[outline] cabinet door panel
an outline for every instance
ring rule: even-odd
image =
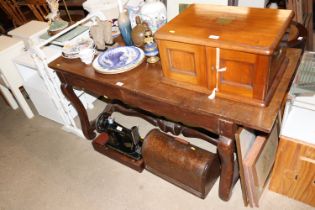
[[[243,96],[252,97],[253,95],[253,86],[255,73],[256,55],[252,54],[239,52],[228,50],[220,49],[220,67],[226,67],[227,69],[225,72],[219,73],[218,82],[219,92],[221,91],[227,93],[233,93],[238,94]]]
[[[159,41],[159,48],[161,57],[161,61],[164,75],[168,78],[176,81],[185,82],[195,85],[207,88],[207,78],[205,52],[205,46],[195,45],[189,44],[162,40],[164,41]]]

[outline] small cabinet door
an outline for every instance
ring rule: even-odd
[[[207,85],[206,58],[205,47],[200,45],[196,45],[190,44],[171,41],[159,40],[159,49],[160,53],[163,72],[165,77],[173,81],[182,82],[187,86],[191,85],[192,89],[199,88],[203,89],[208,92]]]
[[[213,73],[213,75],[209,81],[209,87],[217,87],[217,91],[219,95],[231,98],[235,97],[236,98],[239,96],[244,97],[260,99],[263,97],[264,91],[264,87],[259,87],[260,84],[264,84],[266,71],[268,68],[267,63],[267,59],[265,63],[262,57],[254,54],[235,51],[232,50],[220,49],[219,52],[214,48],[208,46],[206,50],[207,54],[207,59],[208,65]],[[226,71],[217,72],[217,63],[219,60],[219,68],[226,68]],[[219,59],[216,57],[219,56]]]

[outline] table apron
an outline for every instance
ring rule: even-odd
[[[125,89],[122,87],[106,83],[102,83],[75,75],[62,72],[57,72],[58,75],[62,83],[70,85],[95,94],[107,97],[112,100],[115,99],[119,100],[128,105],[135,108],[138,108],[151,113],[157,116],[164,117],[174,122],[179,122],[191,127],[195,127],[202,128],[206,130],[229,138],[234,139],[234,135],[236,130],[237,125],[233,122],[216,115],[198,113],[192,110],[172,104],[161,101],[147,95]]]

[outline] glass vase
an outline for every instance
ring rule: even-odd
[[[120,32],[124,41],[126,45],[127,46],[131,46],[133,45],[131,33],[132,31],[131,25],[129,17],[127,13],[127,11],[122,11],[124,12],[120,12],[118,20],[118,24],[119,26]]]

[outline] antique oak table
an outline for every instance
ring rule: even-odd
[[[220,159],[222,165],[219,186],[219,197],[224,200],[229,200],[234,185],[239,175],[238,164],[234,157],[234,153],[236,153],[235,142],[235,133],[238,127],[244,127],[268,134],[271,130],[280,110],[298,64],[301,53],[301,50],[295,49],[288,49],[287,54],[289,62],[285,72],[279,80],[279,84],[268,106],[264,108],[245,104],[224,99],[216,98],[213,100],[208,100],[208,95],[190,90],[177,87],[161,82],[163,76],[160,64],[151,64],[143,63],[138,67],[128,72],[114,75],[104,75],[96,72],[91,65],[86,65],[78,59],[68,59],[60,57],[49,64],[49,67],[55,70],[61,81],[61,87],[62,91],[78,112],[83,132],[87,139],[92,139],[96,137],[95,128],[95,121],[89,121],[86,110],[74,92],[73,88],[79,88],[100,95],[104,95],[113,100],[117,100],[122,102],[132,109],[142,110],[146,113],[150,113],[160,119],[157,124],[161,130],[171,132],[177,135],[181,133],[185,136],[200,137],[217,146]],[[198,128],[198,132],[193,132],[194,128]]]

